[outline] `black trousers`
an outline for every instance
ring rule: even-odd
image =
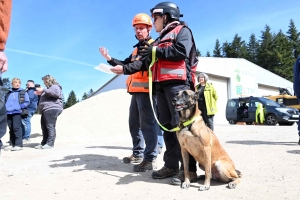
[[[179,91],[187,89],[190,89],[190,87],[182,83],[173,83],[175,84],[162,85],[156,90],[158,118],[161,124],[169,130],[178,126],[180,118],[179,113],[175,111],[175,107],[172,103],[172,99],[176,96]],[[181,169],[183,169],[183,165],[181,151],[179,143],[175,132],[164,131],[164,138],[166,149],[164,156],[165,167],[173,169],[179,169],[179,160],[181,163]],[[190,154],[189,169],[190,172],[196,172],[197,167],[196,166],[196,161]]]
[[[213,132],[214,130],[214,115],[207,115],[207,108],[205,104],[206,103],[202,101],[198,101],[198,105],[200,112],[201,110],[201,115],[203,119],[203,120],[207,127],[209,127]]]
[[[0,155],[1,153],[1,148],[3,144],[2,143],[1,138],[6,134],[7,124],[7,113],[5,104],[4,99],[4,93],[3,88],[4,87],[0,86]]]
[[[23,147],[22,138],[22,127],[21,129],[22,123],[22,119],[20,113],[16,114],[8,114],[7,117],[7,124],[9,128],[10,139],[10,143],[12,146],[16,146]]]
[[[62,112],[62,110],[55,109],[51,109],[43,112],[41,118],[41,126],[43,137],[41,144],[42,145],[48,144],[50,146],[54,146],[54,144],[56,137],[56,122],[58,117]]]

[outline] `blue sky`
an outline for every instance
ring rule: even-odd
[[[84,92],[88,92],[91,88],[95,91],[114,76],[94,69],[98,64],[107,62],[99,53],[98,48],[103,45],[108,49],[111,56],[120,59],[124,59],[131,54],[133,45],[137,43],[131,23],[135,14],[143,12],[149,14],[149,10],[161,1],[125,0],[104,1],[100,0],[62,0],[58,1],[48,0],[24,0],[20,1],[14,0],[10,32],[6,47],[6,51],[9,61],[9,70],[3,74],[3,78],[19,77],[23,81],[22,85],[23,89],[27,80],[32,79],[37,83],[42,84],[41,77],[48,74],[53,75],[62,86],[65,100],[72,89],[80,100]],[[177,4],[184,15],[182,20],[187,22],[194,34],[197,47],[204,56],[208,50],[212,53],[217,38],[222,45],[225,41],[231,42],[237,32],[247,43],[252,32],[259,38],[267,23],[271,28],[271,32],[277,32],[281,29],[285,34],[292,18],[299,32],[300,29],[300,17],[299,13],[300,7],[299,1],[293,0],[226,0],[218,1],[214,0],[208,1],[198,0],[188,1],[177,0],[172,2]],[[159,35],[154,30],[150,33],[154,39]]]

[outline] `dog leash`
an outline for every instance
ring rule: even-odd
[[[162,129],[166,131],[173,132],[180,131],[180,128],[178,126],[170,130],[169,130],[162,125],[160,123],[157,117],[153,106],[152,95],[152,90],[153,86],[152,81],[152,73],[151,69],[154,64],[157,60],[156,55],[156,46],[153,46],[152,51],[152,60],[149,66],[148,72],[149,82],[149,93],[150,101],[154,116],[157,122]],[[194,116],[193,118],[183,123],[184,128],[185,127],[191,124],[197,119],[201,116]]]

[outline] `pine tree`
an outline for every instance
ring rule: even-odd
[[[273,60],[276,62],[272,71],[273,72],[282,77],[288,80],[293,81],[293,68],[294,60],[293,62],[294,55],[292,51],[291,50],[292,48],[291,43],[289,43],[288,37],[280,30],[278,34],[276,35],[274,39],[275,45]]]
[[[85,92],[82,97],[82,100],[86,100],[88,97],[87,93]]]
[[[221,52],[221,48],[218,38],[216,41],[215,48],[213,52],[213,57],[222,57]]]
[[[196,55],[197,57],[201,57],[201,53],[199,49],[197,47],[196,51]]]
[[[251,34],[249,41],[249,43],[247,45],[247,52],[248,56],[247,60],[248,60],[253,63],[257,64],[257,58],[258,54],[259,44],[255,36],[255,34]]]
[[[206,56],[207,57],[211,57],[211,55],[209,51],[207,51]]]
[[[277,61],[274,60],[274,50],[275,48],[274,37],[269,26],[267,24],[264,31],[262,31],[262,33],[260,43],[260,45],[257,58],[258,64],[260,66],[270,71],[274,71],[273,69],[276,64]]]
[[[65,109],[70,107],[74,105],[78,102],[74,91],[72,90],[69,95],[67,100],[65,104],[65,108],[64,106]]]
[[[3,78],[2,80],[3,84],[3,88],[4,92],[7,92],[11,89],[12,85],[11,87],[11,83],[9,79],[10,78]]]
[[[293,20],[291,18],[290,22],[289,29],[287,32],[287,36],[292,49],[294,58],[297,59],[300,54],[300,31],[299,33],[295,25]]]
[[[247,48],[244,40],[242,40],[242,38],[237,35],[239,34],[236,34],[233,39],[232,43],[230,44],[230,48],[231,46],[229,53],[228,51],[229,57],[234,58],[247,58]]]
[[[88,95],[88,99],[94,92],[91,88],[90,90],[87,95]]]
[[[228,56],[228,52],[230,54],[229,52],[233,51],[231,49],[231,48],[230,44],[226,41],[227,42],[223,43],[222,49],[223,55],[223,57],[229,58]]]

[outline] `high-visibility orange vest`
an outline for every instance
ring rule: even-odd
[[[127,90],[129,93],[134,92],[144,92],[148,93],[149,91],[149,83],[148,72],[146,71],[140,71],[128,76],[128,77],[126,81]],[[140,59],[140,56],[138,54],[137,56],[138,48],[135,48],[133,52],[132,53],[131,61],[138,60]],[[147,42],[150,44],[154,42],[154,41],[155,40],[151,39]]]

